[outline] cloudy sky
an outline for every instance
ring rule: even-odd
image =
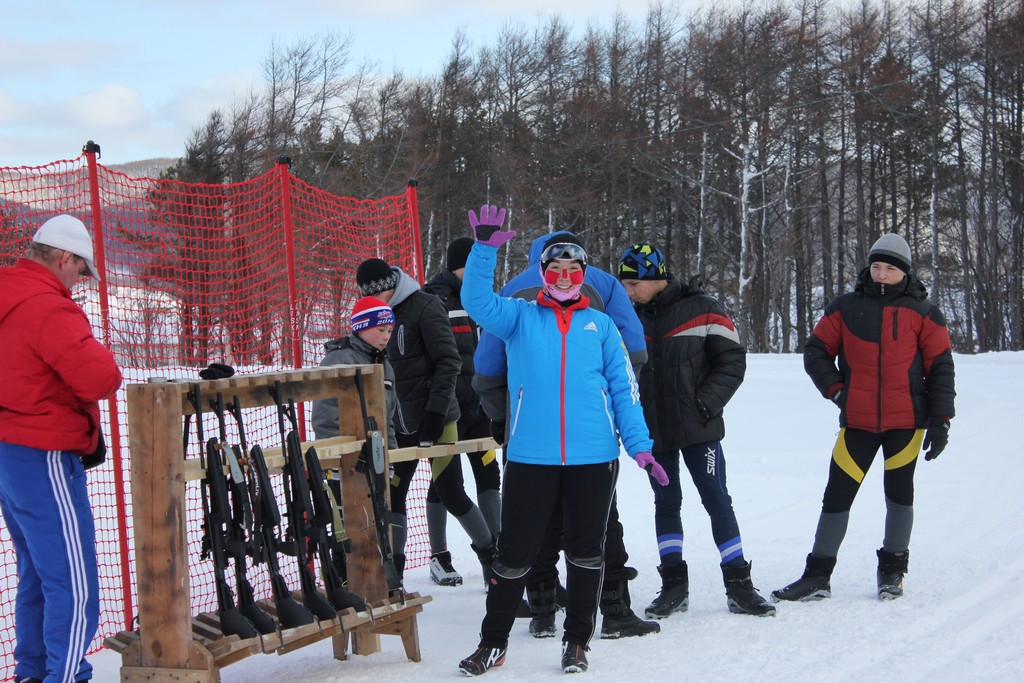
[[[618,9],[634,22],[643,22],[650,0],[289,0],[272,2],[264,0],[5,0],[0,25],[0,166],[41,165],[51,161],[77,157],[86,139],[101,143],[103,164],[110,165],[147,158],[180,156],[187,136],[214,108],[229,105],[234,97],[259,84],[260,68],[273,43],[283,46],[330,31],[353,38],[352,65],[370,59],[384,73],[399,71],[409,76],[437,74],[454,35],[462,27],[476,48],[484,44],[509,20],[531,27],[554,11],[579,31],[590,21],[607,27]],[[686,12],[705,6],[700,0],[666,0],[665,5]]]

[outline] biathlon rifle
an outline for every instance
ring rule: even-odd
[[[241,406],[238,396],[234,396],[229,409],[237,424],[242,452],[248,451],[250,466],[247,471],[247,479],[252,508],[255,534],[252,546],[254,562],[267,564],[278,619],[283,629],[293,628],[312,623],[314,618],[311,612],[295,600],[280,570],[277,555],[282,545],[277,530],[281,523],[281,515],[261,446],[257,444],[247,449]]]
[[[253,556],[254,523],[251,504],[243,469],[246,463],[238,448],[228,445],[223,394],[218,392],[215,399],[209,400],[218,420],[220,440],[216,447],[227,462],[230,476],[224,483],[230,491],[232,515],[225,548],[226,553],[234,560],[239,609],[253,624],[261,634],[276,633],[277,627],[273,619],[256,604],[253,589],[247,577],[247,556]],[[224,471],[213,474],[224,479]]]
[[[282,472],[285,484],[288,522],[287,541],[289,550],[293,550],[298,564],[303,604],[320,620],[337,618],[337,611],[318,589],[310,563],[308,542],[312,537],[308,521],[312,514],[309,486],[304,466],[293,401],[286,407],[281,392],[281,384],[278,380],[270,389],[278,410],[278,420],[282,443],[282,451],[285,457],[285,465]],[[292,423],[292,430],[287,429],[285,422],[286,417]]]
[[[313,542],[317,548],[324,584],[329,601],[336,609],[341,610],[351,607],[357,611],[366,611],[365,601],[345,588],[344,574],[338,569],[345,566],[345,552],[341,542],[337,539],[334,529],[335,518],[337,507],[328,493],[326,477],[315,448],[311,445],[305,453],[306,467],[313,506],[313,516],[308,520]]]
[[[201,559],[212,557],[214,565],[216,590],[221,631],[226,635],[236,635],[244,639],[258,636],[258,632],[253,623],[236,607],[233,593],[226,579],[227,562],[225,525],[232,521],[227,489],[218,441],[215,437],[204,443],[202,424],[202,404],[199,385],[195,384],[189,396],[196,413],[196,430],[201,449],[205,448],[205,477],[201,485],[201,497],[204,519],[204,535],[202,541]]]
[[[388,519],[389,515],[384,490],[386,485],[384,447],[381,432],[378,428],[375,417],[368,414],[366,404],[362,372],[357,368],[355,378],[365,430],[365,440],[356,464],[356,470],[365,474],[372,506],[375,528],[382,564],[389,593],[396,593],[404,603],[404,588],[395,563],[390,540]]]

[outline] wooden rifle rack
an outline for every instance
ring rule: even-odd
[[[253,374],[208,381],[150,379],[149,383],[127,385],[127,397],[139,628],[107,638],[104,645],[122,655],[121,683],[164,681],[195,683],[219,683],[221,668],[254,654],[284,654],[331,637],[335,659],[346,660],[350,635],[353,655],[380,652],[380,635],[400,635],[408,659],[421,661],[416,616],[432,597],[406,593],[404,602],[390,597],[377,552],[359,552],[348,557],[348,588],[366,601],[368,611],[343,610],[333,619],[246,639],[222,634],[216,612],[191,615],[185,506],[186,483],[205,477],[198,458],[186,458],[182,445],[183,419],[196,413],[189,399],[190,389],[200,381],[205,398],[221,393],[227,402],[237,396],[242,409],[275,405],[269,389],[280,381],[282,396],[298,402],[337,397],[341,429],[355,427],[355,434],[303,443],[303,451],[315,444],[323,466],[347,472],[356,462],[364,440],[362,412],[355,377],[361,371],[368,415],[386,415],[382,365],[358,365]],[[496,447],[491,438],[385,452],[389,462],[483,450]],[[373,520],[365,475],[343,476],[345,519]],[[355,546],[375,549],[377,542],[373,525],[350,525],[346,529]],[[279,447],[264,449],[269,472],[280,472],[285,460]],[[266,613],[275,616],[273,599],[257,601]]]

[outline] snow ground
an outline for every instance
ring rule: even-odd
[[[709,522],[692,486],[684,489],[685,556],[690,566],[690,610],[662,622],[661,634],[615,641],[593,639],[587,680],[616,682],[641,680],[754,681],[1017,681],[1024,680],[1024,529],[1021,519],[1024,470],[1018,443],[1024,410],[1019,396],[1024,379],[1024,352],[956,357],[958,408],[947,450],[936,461],[918,463],[915,525],[905,598],[884,604],[874,597],[875,549],[880,546],[884,513],[880,464],[876,461],[854,506],[850,526],[832,582],[833,599],[816,603],[779,605],[774,620],[728,613]],[[799,355],[749,355],[747,379],[726,411],[728,433],[724,443],[730,486],[755,584],[765,594],[798,578],[811,545],[837,426],[835,407],[819,397],[803,371]],[[423,662],[407,662],[397,637],[382,637],[383,652],[342,662],[332,660],[329,640],[282,657],[254,656],[222,669],[222,681],[253,683],[285,681],[347,682],[436,681],[460,679],[457,663],[475,648],[484,600],[480,568],[458,524],[448,525],[454,564],[467,580],[458,589],[433,586],[425,566],[408,572],[407,589],[434,596],[418,619]],[[645,476],[625,462],[619,481],[619,504],[632,564],[641,572],[631,585],[634,607],[639,613],[659,589],[652,498]],[[485,680],[497,682],[561,680],[558,639],[534,640],[527,632],[527,620],[516,621],[505,665],[486,674]],[[117,681],[120,657],[106,650],[92,657],[97,681]]]

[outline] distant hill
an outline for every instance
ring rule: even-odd
[[[177,162],[177,158],[153,158],[106,166],[108,169],[119,172],[134,178],[158,178],[162,172]]]

